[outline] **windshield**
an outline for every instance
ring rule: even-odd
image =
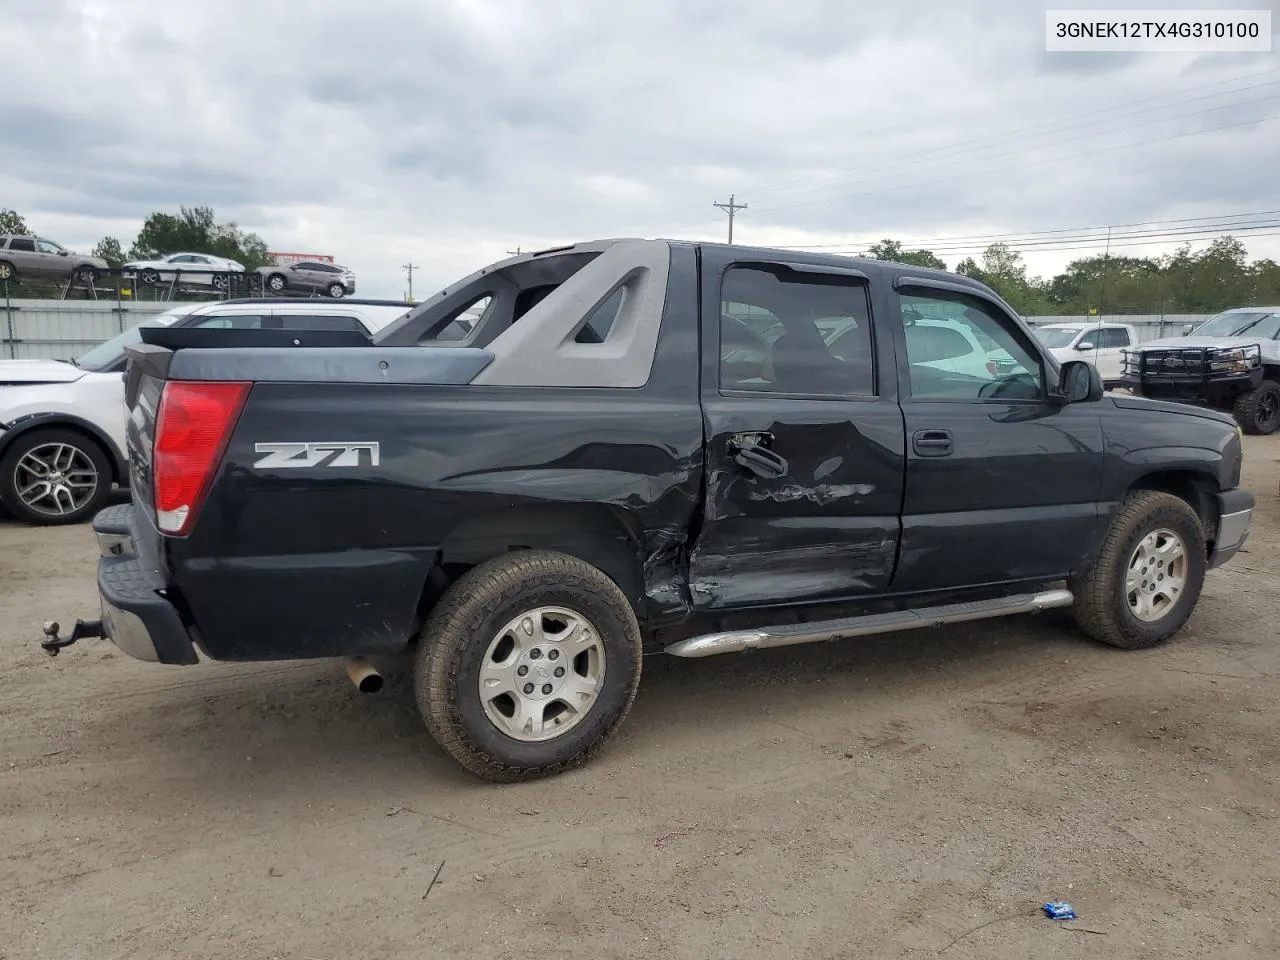
[[[1234,312],[1220,314],[1206,321],[1192,332],[1195,336],[1218,337],[1255,336],[1266,339],[1275,339],[1280,331],[1280,314],[1264,311],[1256,312]]]
[[[1035,336],[1046,348],[1053,349],[1069,346],[1079,332],[1079,328],[1038,328],[1033,331]]]
[[[154,319],[146,321],[106,341],[72,360],[73,365],[92,372],[107,372],[120,361],[127,346],[141,342],[140,326],[166,326],[182,317],[166,317],[162,323]]]

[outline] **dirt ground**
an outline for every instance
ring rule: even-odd
[[[1275,593],[1280,584],[1280,438],[1247,438],[1245,481],[1259,499],[1248,551],[1211,576],[1190,626],[1164,649],[1130,654],[1091,645],[1049,616],[698,661],[650,658],[637,704],[616,741],[587,769],[533,784],[501,788],[470,779],[437,751],[416,716],[403,668],[376,698],[356,693],[336,663],[171,668],[134,662],[98,640],[47,659],[36,644],[42,619],[95,615],[95,544],[88,526],[48,531],[0,524],[0,958],[284,958],[517,957],[810,958],[1246,958],[1278,956],[1280,664]],[[1034,913],[1044,900],[1069,899],[1081,920],[1061,927]]]

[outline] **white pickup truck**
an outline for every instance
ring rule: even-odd
[[[1044,324],[1033,328],[1034,334],[1056,359],[1063,363],[1072,360],[1086,360],[1094,366],[1107,386],[1118,384],[1122,380],[1124,351],[1139,344],[1136,328],[1127,324],[1107,322],[1094,323],[1082,322]]]

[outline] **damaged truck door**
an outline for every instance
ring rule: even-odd
[[[860,269],[735,259],[732,248],[704,250],[702,319],[703,359],[701,396],[706,439],[706,497],[703,522],[690,562],[690,587],[695,608],[712,611],[772,603],[834,602],[887,591],[893,576],[899,536],[903,478],[903,421],[895,392],[895,370],[875,365],[877,335],[887,356],[892,356],[892,338],[873,324],[869,275]]]

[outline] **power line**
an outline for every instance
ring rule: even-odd
[[[1188,103],[1244,92],[1279,83],[1280,79],[1187,99],[1184,95],[1198,90],[1275,74],[1280,70],[1271,69],[1124,103],[1112,107],[1078,113],[976,140],[964,141],[944,148],[949,162],[958,153],[971,152],[975,147],[985,147],[998,138],[1003,143],[1029,138],[1015,136],[1049,127],[1061,132],[1065,121],[1086,117],[1092,118],[1087,123],[1067,125],[1066,129],[1083,129],[1152,111],[1181,107]],[[757,187],[755,193],[788,192],[791,188],[819,181],[838,180],[919,161],[919,150],[886,160],[870,168],[851,168],[841,172],[823,174]],[[1178,97],[1177,102],[1105,118],[1097,115],[1170,97]],[[1179,119],[1182,115],[1160,118],[1156,121]],[[1210,109],[1223,109],[1241,104],[1228,104]]]
[[[1055,156],[1004,167],[989,168],[955,176],[882,188],[876,190],[864,191],[772,207],[760,208],[757,212],[770,212],[831,202],[832,200],[874,196],[885,193],[936,185],[993,173],[998,173],[1024,169],[1029,167],[1075,160],[1086,157],[1169,141],[1243,126],[1256,125],[1280,119],[1280,115],[1271,115],[1168,136],[1137,141],[1070,155]]]
[[[1179,218],[1101,225],[995,234],[942,236],[928,239],[909,241],[913,246],[922,247],[954,241],[974,240],[1003,241],[1026,237],[1034,237],[1054,234],[1077,233],[1134,227],[1255,218],[1280,215],[1280,209],[1245,213],[1225,214],[1197,217]],[[836,243],[800,245],[770,245],[777,249],[803,249],[846,248],[857,245],[860,241],[851,240]]]
[[[735,213],[738,210],[745,210],[748,204],[737,205],[735,202],[735,197],[732,193],[727,204],[718,202],[713,203],[714,206],[728,212],[728,244],[733,245],[733,229]]]

